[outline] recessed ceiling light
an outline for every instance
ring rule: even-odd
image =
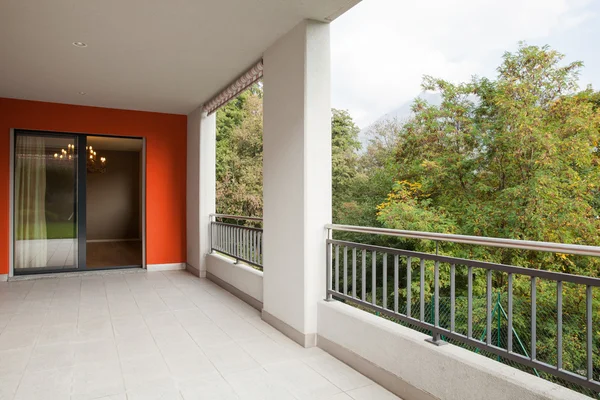
[[[79,95],[84,95],[87,93],[82,91],[81,91],[77,93],[79,93]]]
[[[77,47],[87,47],[87,44],[83,42],[73,42],[72,44]]]

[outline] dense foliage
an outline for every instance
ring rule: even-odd
[[[263,207],[262,188],[263,177],[262,172],[263,159],[262,154],[262,133],[263,123],[262,100],[262,90],[260,86],[255,85],[219,110],[217,116],[216,178],[217,182],[216,192],[217,196],[217,213],[247,216],[261,216]]]
[[[423,89],[437,93],[442,101],[434,105],[420,98],[414,99],[411,116],[406,120],[384,120],[369,128],[370,144],[362,150],[358,141],[359,130],[347,111],[332,110],[333,217],[335,223],[435,232],[592,245],[600,245],[600,93],[589,87],[583,90],[578,87],[578,76],[584,65],[580,62],[564,63],[564,55],[548,47],[528,46],[522,42],[517,51],[505,53],[495,79],[474,77],[469,82],[455,83],[428,76],[423,79]],[[218,112],[218,212],[248,215],[262,215],[262,91],[256,86]],[[600,276],[600,261],[589,257],[441,243],[439,251],[445,255],[596,277]],[[563,289],[564,331],[564,368],[575,373],[585,371],[585,287],[565,284]],[[540,279],[537,293],[538,315],[537,325],[538,359],[550,363],[556,363],[556,284]],[[515,308],[514,331],[525,344],[518,352],[525,354],[529,351],[530,313],[530,283],[528,278],[516,276],[514,284]],[[431,252],[436,251],[434,243],[363,235],[338,234],[337,237],[365,243]],[[494,342],[508,335],[506,321],[499,312],[506,309],[507,275],[498,273],[493,275],[493,290],[498,299],[497,321]],[[457,268],[457,297],[466,296],[467,268]],[[475,270],[474,296],[485,296],[484,270]],[[388,304],[392,304],[395,291],[406,300],[406,283],[401,276],[400,289],[394,288],[389,277]],[[432,265],[426,267],[426,303],[432,305]],[[449,273],[446,265],[441,274],[441,296],[449,296]],[[418,299],[418,272],[414,270],[412,300]],[[600,294],[594,293],[594,312],[600,317]],[[600,379],[600,361],[596,353],[594,379]],[[457,321],[457,330],[465,330],[465,320]],[[600,332],[594,332],[594,344],[600,345]],[[457,319],[467,311],[457,306]],[[378,288],[384,279],[378,274]],[[379,305],[383,293],[377,292]],[[366,290],[371,293],[370,281]]]
[[[456,85],[443,80],[425,77],[423,89],[438,92],[443,100],[438,107],[417,99],[413,105],[414,117],[401,127],[395,152],[396,182],[387,199],[379,207],[379,221],[386,227],[496,237],[585,244],[600,244],[600,210],[597,206],[600,180],[600,154],[597,147],[600,136],[600,114],[591,98],[591,89],[577,93],[577,75],[582,63],[577,62],[561,66],[562,55],[550,49],[523,45],[515,54],[506,53],[496,80],[475,78],[470,82]],[[529,253],[526,260],[509,251],[489,251],[485,258],[504,263],[551,265],[565,272],[597,275],[597,269],[590,265],[577,265],[569,258],[537,260]]]
[[[563,55],[549,48],[523,45],[516,52],[505,54],[496,79],[474,78],[469,82],[456,84],[431,77],[424,77],[423,89],[439,93],[442,101],[437,106],[417,98],[412,106],[413,115],[407,122],[395,123],[391,151],[386,145],[383,157],[387,159],[387,177],[393,177],[390,190],[377,206],[377,220],[382,226],[390,228],[578,244],[600,245],[600,151],[600,113],[598,107],[598,93],[589,88],[581,91],[576,87],[582,62],[563,64]],[[445,244],[439,249],[442,253],[453,256],[597,277],[600,271],[600,260],[588,257],[485,247]],[[585,286],[565,285],[563,289],[564,306],[564,368],[573,372],[585,371]],[[540,279],[537,292],[538,316],[537,324],[538,358],[549,363],[556,363],[556,284]],[[515,276],[514,301],[523,306],[515,309],[515,331],[525,342],[522,354],[529,350],[530,312],[530,283],[527,277]],[[507,275],[498,273],[493,276],[493,290],[501,296],[507,293]],[[474,294],[485,295],[484,270],[476,270]],[[412,241],[403,245],[425,252],[434,251],[434,244],[426,241]],[[466,296],[466,270],[458,271],[458,296]],[[494,333],[494,338],[507,335],[505,318]],[[442,295],[448,296],[448,274],[442,273]],[[427,271],[427,298],[431,298],[432,280],[430,267]],[[600,310],[600,295],[595,294],[593,310]],[[376,141],[369,150],[381,154],[381,145]],[[595,359],[595,377],[600,373],[600,360]],[[600,332],[594,332],[594,343],[600,343]]]

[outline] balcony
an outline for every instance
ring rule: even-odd
[[[598,257],[598,248],[430,234],[332,225],[331,45],[330,23],[360,0],[245,1],[137,2],[109,3],[30,0],[3,4],[0,42],[6,59],[0,84],[0,244],[0,399],[331,399],[478,400],[483,399],[555,400],[597,398],[600,387],[598,371],[598,279],[490,263],[473,257],[450,257],[441,252],[420,253],[394,245],[375,246],[367,236],[378,235]],[[217,110],[259,78],[263,87],[262,178],[263,221],[216,214]],[[87,139],[96,136],[104,142],[134,138],[139,187],[126,183],[124,191],[137,204],[125,215],[121,200],[107,218],[94,219],[110,226],[129,220],[135,234],[92,237],[86,212],[105,211],[108,202],[88,193]],[[118,250],[110,250],[110,272],[100,271],[86,256],[99,242],[135,241],[136,263],[126,262]],[[73,157],[68,182],[63,174],[46,186],[48,160],[62,157],[52,147]],[[19,137],[36,136],[30,153],[17,152]],[[59,222],[71,232],[48,236],[47,221]],[[51,240],[76,239],[78,244],[59,253]],[[69,140],[64,148],[41,139]],[[105,199],[116,200],[111,191],[102,190]],[[56,200],[61,212],[45,208]]]
[[[392,399],[396,397],[319,348],[302,348],[262,320],[258,311],[208,280],[197,278],[186,272],[112,272],[0,283],[0,399],[270,399]]]

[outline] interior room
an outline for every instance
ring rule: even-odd
[[[139,139],[99,136],[87,136],[87,161],[86,207],[86,267],[91,268],[141,266],[143,262],[142,251],[142,172],[142,151],[143,141]]]

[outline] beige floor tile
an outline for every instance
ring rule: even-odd
[[[123,381],[123,376],[118,362],[104,362],[96,364],[92,363],[78,366],[74,369],[72,385],[72,400],[90,400],[120,394],[125,392],[125,387]]]
[[[70,343],[61,343],[57,344],[45,345],[35,347],[32,353],[27,366],[27,371],[40,371],[52,369],[73,367],[75,364],[75,347]]]
[[[346,391],[366,386],[373,384],[373,382],[347,365],[327,354],[317,356],[303,359],[302,361],[307,364],[316,371],[342,390]]]
[[[160,379],[170,378],[170,372],[165,361],[161,355],[153,355],[121,360],[121,367],[125,386],[128,391],[132,390],[136,390],[143,387],[148,384]]]
[[[23,375],[23,373],[12,373],[6,374],[0,376],[0,399],[5,400],[11,399],[10,400],[14,399],[16,392]]]
[[[233,388],[236,393],[241,399],[248,400],[293,400],[297,399],[290,393],[285,383],[271,375],[262,368],[253,369],[225,375],[225,379]]]
[[[119,358],[122,360],[132,358],[137,358],[150,355],[158,355],[160,352],[153,337],[148,333],[147,333],[136,336],[117,336],[115,339]]]
[[[165,356],[165,361],[174,380],[178,382],[186,381],[198,377],[202,377],[219,376],[220,374],[211,361],[204,355],[200,352],[193,354],[191,353],[183,356],[173,357]]]
[[[299,399],[321,399],[329,397],[342,392],[341,390],[321,375],[307,365],[298,360],[294,360],[275,364],[271,364],[265,367],[269,374],[283,382],[291,393]]]
[[[45,400],[49,399],[58,400],[69,400],[71,393],[71,386],[74,368],[66,368],[64,369],[58,369],[43,371],[29,371],[24,374],[19,385],[15,396],[15,400]]]
[[[179,384],[180,392],[184,400],[239,400],[240,398],[229,383],[219,376],[215,378],[205,378],[193,379]]]
[[[393,394],[384,389],[378,385],[375,384],[364,387],[346,392],[352,399],[357,400],[398,400],[399,398]]]
[[[179,390],[179,389],[171,378],[164,378],[160,379],[157,379],[144,385],[128,391],[126,394],[128,400],[183,400]]]
[[[222,374],[226,374],[250,369],[258,367],[259,365],[253,358],[238,345],[234,343],[221,345],[206,348],[203,350],[207,357]]]
[[[111,319],[115,337],[119,337],[142,336],[150,333],[145,321],[141,314],[133,314],[124,316],[122,315],[117,316],[113,315]]]
[[[24,330],[17,330],[5,328],[0,335],[0,351],[16,349],[26,347],[31,347],[35,344],[39,331]]]
[[[353,400],[348,394],[344,393],[338,393],[338,394],[328,397],[322,400]]]
[[[77,324],[74,322],[68,322],[70,323],[51,324],[43,326],[39,334],[37,341],[37,345],[48,345],[74,342],[78,336]]]
[[[266,335],[261,337],[238,341],[238,345],[244,349],[250,356],[262,366],[265,366],[271,364],[290,360],[294,358],[293,353],[289,351]]]
[[[0,351],[0,382],[3,376],[10,374],[17,373],[22,374],[27,366],[33,350],[33,346],[25,347],[15,349]]]
[[[100,340],[72,343],[75,350],[75,362],[76,364],[96,363],[94,364],[103,363],[113,363],[119,359],[115,342],[111,339],[107,339],[103,340]]]

